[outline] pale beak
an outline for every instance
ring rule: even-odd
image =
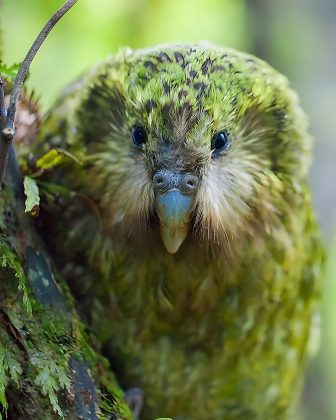
[[[176,253],[185,239],[187,237],[190,225],[190,218],[194,200],[194,196],[184,194],[178,189],[173,188],[164,194],[156,194],[156,208],[160,221],[160,231],[163,242],[168,252],[172,254]]]

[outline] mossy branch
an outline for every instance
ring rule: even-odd
[[[55,13],[48,21],[42,29],[35,40],[22,63],[16,76],[11,94],[7,112],[4,100],[4,90],[2,80],[0,84],[0,114],[1,126],[0,159],[0,186],[2,185],[6,171],[10,148],[13,142],[15,134],[15,126],[14,124],[18,99],[24,82],[29,70],[31,64],[38,51],[52,29],[56,24],[64,15],[78,0],[67,0]]]

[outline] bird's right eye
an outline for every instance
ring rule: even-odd
[[[146,143],[147,139],[147,134],[145,130],[142,126],[135,126],[132,130],[132,140],[134,145],[138,148],[142,148],[145,143]]]

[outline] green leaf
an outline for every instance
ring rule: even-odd
[[[35,180],[27,176],[25,176],[24,181],[24,192],[27,198],[26,197],[25,208],[25,212],[33,216],[33,217],[37,217],[39,213],[39,205],[40,201],[39,190]]]
[[[41,194],[45,193],[48,197],[50,199],[54,198],[56,195],[60,195],[67,198],[72,194],[74,194],[72,191],[62,185],[39,180],[40,179],[36,179],[36,182],[39,187]]]
[[[35,164],[37,169],[48,169],[57,166],[62,163],[66,159],[64,158],[69,158],[73,160],[78,164],[80,165],[82,164],[74,155],[67,151],[61,148],[55,148],[50,150],[45,154],[38,159]]]
[[[68,151],[64,149],[60,148],[56,148],[58,149],[54,149],[56,150],[60,153],[76,162],[77,164],[82,165],[82,163],[78,158]]]
[[[0,74],[5,78],[11,81],[14,81],[20,67],[20,64],[14,64],[10,66],[6,66],[5,64],[0,62]]]

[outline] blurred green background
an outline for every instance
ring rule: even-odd
[[[336,0],[330,0],[184,0],[80,0],[56,27],[40,51],[32,66],[29,84],[42,98],[42,108],[46,109],[56,96],[58,91],[89,66],[124,46],[136,48],[165,42],[206,40],[251,52],[265,59],[289,78],[294,88],[299,92],[303,106],[311,121],[311,131],[316,140],[314,148],[314,161],[311,172],[311,180],[316,211],[330,252],[322,313],[322,345],[318,357],[311,363],[303,397],[303,420],[336,420],[336,285],[335,281],[336,265],[336,232],[335,227],[336,203],[336,131],[335,127],[336,93],[336,56],[335,52],[336,30]],[[56,0],[2,0],[0,12],[4,40],[3,51],[4,60],[8,64],[22,60],[36,35],[53,12],[63,2]]]

